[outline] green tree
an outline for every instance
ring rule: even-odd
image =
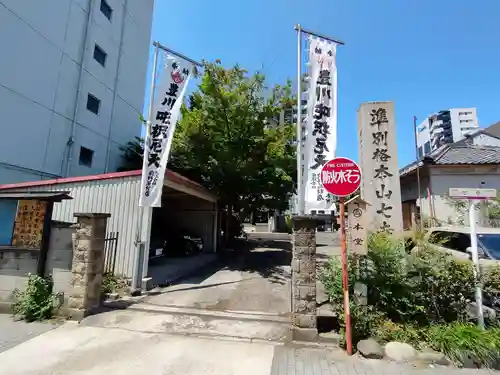
[[[177,126],[170,159],[169,167],[189,178],[199,182],[220,196],[230,215],[235,211],[253,212],[258,210],[275,209],[285,209],[294,190],[294,182],[296,178],[295,139],[295,125],[289,122],[279,123],[280,111],[289,110],[293,107],[294,101],[290,81],[283,86],[277,85],[270,89],[265,84],[265,77],[258,73],[250,75],[238,66],[226,70],[218,60],[214,63],[204,62],[204,70],[199,87],[189,98],[189,104],[183,106],[181,119]],[[121,170],[137,169],[142,168],[143,140],[138,137],[122,148],[124,163]]]
[[[136,137],[131,141],[127,142],[126,146],[120,146],[119,148],[122,153],[122,164],[118,171],[127,171],[141,169],[143,164],[144,143],[144,139],[141,137]]]
[[[182,108],[182,118],[179,122],[173,148],[175,156],[172,160],[173,167],[193,175],[198,175],[202,183],[217,193],[232,214],[233,210],[245,210],[285,208],[294,189],[295,169],[294,125],[289,123],[281,124],[276,120],[282,110],[290,108],[294,104],[290,82],[283,86],[278,85],[269,90],[266,86],[264,76],[258,73],[250,75],[238,66],[228,69],[223,68],[219,60],[214,63],[204,62],[204,72],[198,90],[190,96],[190,106]]]

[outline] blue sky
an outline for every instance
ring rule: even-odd
[[[191,0],[187,2],[175,2],[171,0],[156,0],[152,38],[171,48],[196,60],[212,60],[219,58],[226,67],[237,63],[251,71],[260,70],[265,73],[270,84],[281,83],[296,77],[296,33],[292,27],[299,22],[303,27],[343,40],[347,45],[338,48],[338,155],[358,159],[356,126],[356,110],[361,102],[395,100],[399,166],[403,166],[414,159],[413,116],[421,120],[431,112],[452,107],[477,107],[480,126],[486,127],[500,119],[500,87],[500,32],[498,28],[500,1],[496,0],[328,0],[256,0],[246,1],[224,0]]]

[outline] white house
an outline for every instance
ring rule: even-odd
[[[142,133],[138,114],[143,112],[145,85],[149,52],[154,0],[0,0],[0,51],[0,127],[3,135],[0,140],[0,183],[4,183],[96,174],[115,171],[120,161],[119,147]]]
[[[432,217],[442,222],[459,222],[457,206],[448,196],[449,188],[494,188],[500,190],[500,147],[482,145],[481,142],[492,143],[500,139],[477,131],[476,136],[450,145],[445,145],[424,158],[405,167],[400,170],[401,191],[403,206],[403,218],[405,228],[409,228],[414,222],[414,217],[418,210],[424,219]],[[420,195],[418,191],[417,169],[420,176]],[[466,216],[464,222],[468,221]]]

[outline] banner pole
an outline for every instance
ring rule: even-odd
[[[154,43],[153,41],[153,46],[157,47],[170,54],[170,55],[174,55],[182,59],[191,63],[196,66],[201,67],[203,67],[202,63],[196,61],[192,59],[167,47],[156,41]]]
[[[302,89],[301,60],[302,38],[302,33],[300,24],[295,27],[297,31],[297,120],[296,124],[297,140],[297,179],[298,212],[299,215],[303,215],[305,210],[304,202],[305,198],[303,188],[301,155],[302,157],[302,121],[301,117]]]
[[[145,243],[142,238],[142,233],[145,221],[147,226],[149,222],[149,215],[145,218],[146,213],[150,213],[151,207],[139,206],[139,213],[136,238],[136,242],[135,245],[139,247],[136,253],[136,262],[135,260],[136,269],[134,273],[133,284],[134,288],[140,289],[145,270],[147,270],[147,257],[149,252],[144,249]],[[148,108],[148,115],[146,125],[146,134],[144,139],[143,162],[143,170],[145,165],[147,162],[147,148],[146,142],[148,141],[150,134],[150,128],[154,102],[154,97],[159,50],[158,44],[153,43],[154,47],[153,63],[150,88],[150,100]]]
[[[418,216],[420,232],[424,230],[423,221],[421,215],[422,217],[421,211],[422,213],[421,198],[421,191],[420,168],[420,158],[418,150],[417,127],[417,117],[413,115],[413,123],[414,139],[415,147],[416,163],[417,185],[418,194],[419,216],[419,218]]]
[[[344,303],[345,325],[346,347],[348,355],[352,355],[352,344],[351,321],[350,311],[349,296],[349,289],[348,266],[347,247],[346,240],[345,217],[345,197],[339,197],[340,199],[339,203],[340,207],[340,223],[341,245],[341,256],[342,276],[342,280],[344,296]]]

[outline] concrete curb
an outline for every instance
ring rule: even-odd
[[[129,306],[127,310],[133,310],[145,312],[175,315],[191,315],[200,317],[211,318],[246,321],[267,322],[287,325],[292,323],[289,317],[281,316],[277,314],[253,312],[218,311],[212,310],[179,307],[177,306],[167,306],[144,303],[137,303]]]
[[[236,336],[232,336],[216,334],[193,333],[167,332],[163,332],[143,330],[138,332],[146,334],[159,335],[181,336],[184,337],[194,337],[206,340],[216,340],[233,342],[257,343],[278,346],[283,346],[287,345],[292,342],[288,337],[278,340],[274,339],[252,338]],[[128,329],[117,327],[112,327],[90,326],[94,328],[105,329],[112,329],[129,331]],[[308,346],[306,342],[302,346]]]

